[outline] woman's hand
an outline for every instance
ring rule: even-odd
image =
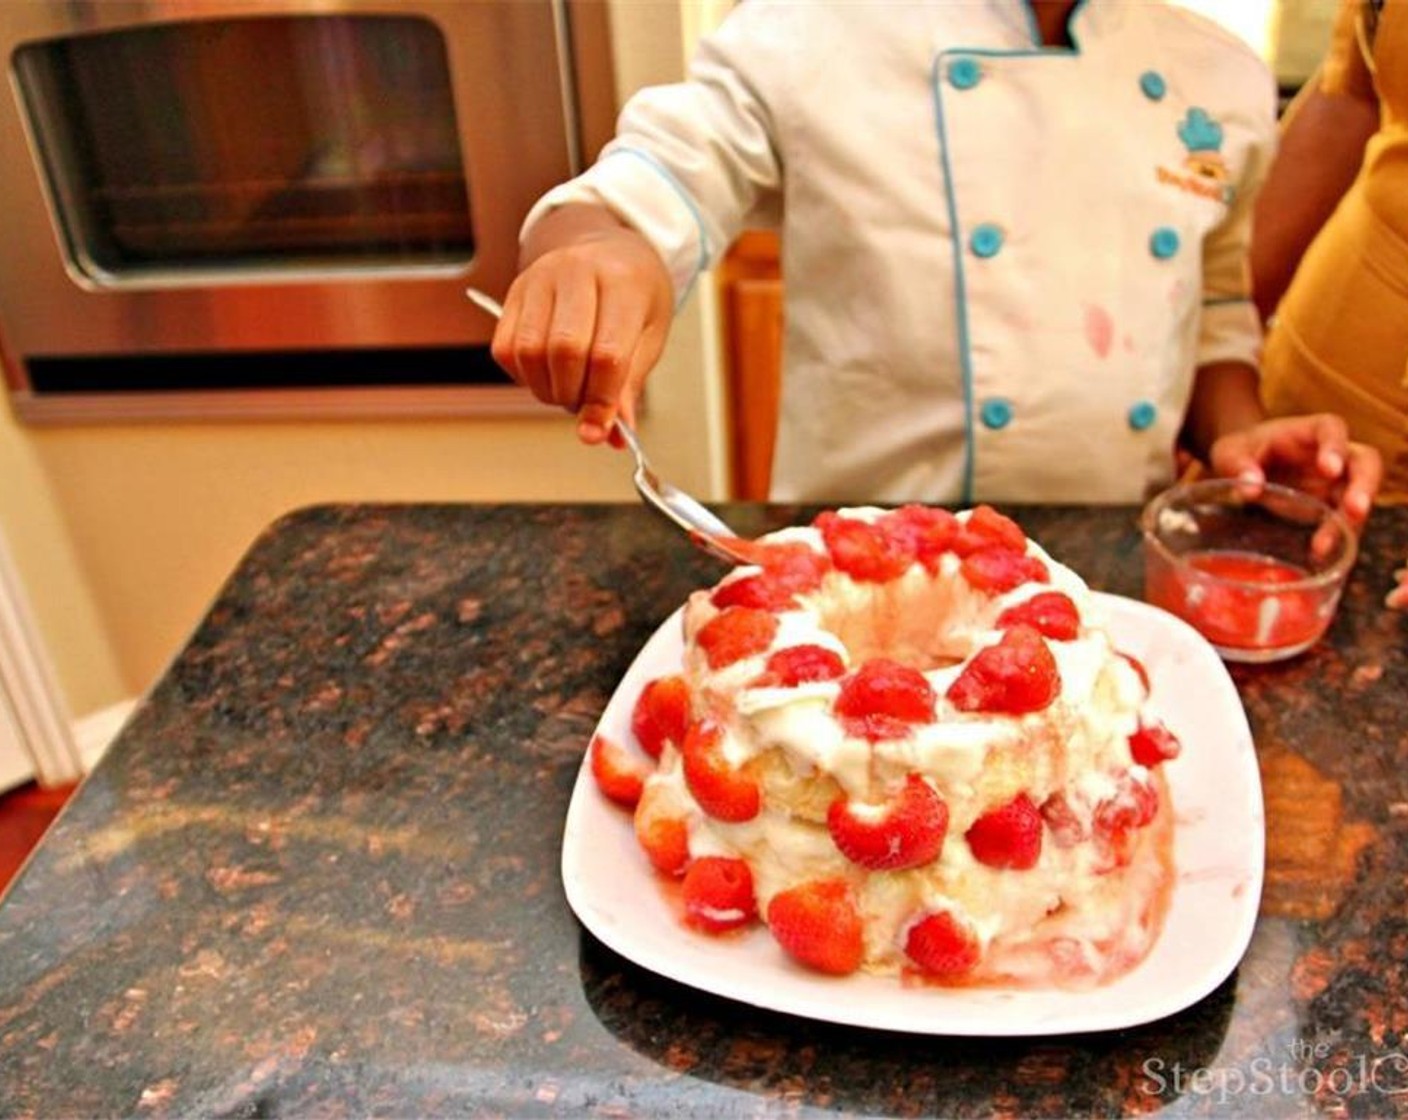
[[[673,316],[673,288],[663,260],[646,239],[602,208],[579,205],[556,210],[539,222],[523,254],[527,264],[506,294],[503,316],[492,340],[492,355],[504,369],[543,402],[558,405],[577,415],[579,437],[588,445],[607,441],[618,412],[631,423],[640,389],[663,350]]]
[[[1349,440],[1344,421],[1334,413],[1268,419],[1218,438],[1209,451],[1209,464],[1214,475],[1241,479],[1254,494],[1268,481],[1279,482],[1314,494],[1340,509],[1355,529],[1363,527],[1382,479],[1382,460],[1376,448]]]

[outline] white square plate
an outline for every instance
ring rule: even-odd
[[[561,872],[569,904],[587,929],[614,951],[648,970],[701,990],[765,1008],[836,1023],[928,1034],[980,1036],[1050,1035],[1122,1028],[1167,1017],[1208,995],[1233,971],[1245,951],[1254,927],[1263,877],[1264,817],[1257,759],[1241,702],[1227,671],[1209,644],[1182,620],[1141,602],[1099,593],[1095,597],[1117,647],[1143,662],[1152,682],[1151,711],[1180,737],[1184,753],[1165,767],[1175,811],[1175,884],[1164,928],[1150,955],[1134,969],[1105,985],[1086,990],[904,986],[896,976],[857,974],[835,979],[793,964],[761,925],[741,935],[713,937],[685,927],[635,839],[630,814],[600,795],[584,758],[566,819]],[[631,743],[630,716],[635,699],[649,679],[680,671],[682,624],[678,610],[652,635],[625,675],[603,714],[597,731],[623,744]]]

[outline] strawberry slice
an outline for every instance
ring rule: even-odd
[[[767,908],[767,923],[782,948],[802,964],[825,973],[842,975],[854,972],[864,959],[864,942],[862,920],[854,894],[846,881],[841,879],[808,881],[774,895]]]
[[[914,549],[908,541],[886,532],[878,526],[859,519],[843,517],[833,512],[824,512],[813,522],[821,531],[834,566],[860,582],[884,583],[896,578],[904,573],[915,559]]]
[[[661,873],[672,877],[682,875],[689,860],[688,829],[683,820],[660,809],[658,798],[652,798],[650,791],[656,787],[648,787],[637,806],[633,823],[637,839],[653,866]]]
[[[704,812],[718,820],[735,823],[750,820],[757,816],[761,807],[761,793],[758,783],[749,771],[749,767],[735,768],[725,759],[722,750],[722,731],[711,720],[701,720],[691,725],[685,736],[682,747],[683,772],[687,786]]]
[[[934,721],[936,697],[926,678],[917,670],[883,658],[874,658],[865,662],[843,682],[833,708],[848,734],[874,742],[884,739],[902,738],[908,735],[913,725]]]
[[[1026,870],[1035,866],[1039,858],[1042,845],[1043,822],[1040,812],[1027,794],[1021,793],[1009,802],[980,816],[965,833],[970,849],[977,860],[987,866],[1000,869]]]
[[[943,553],[950,550],[959,533],[959,523],[954,514],[944,509],[911,504],[886,513],[877,523],[883,533],[900,542],[901,548],[909,550],[931,575],[937,571]]]
[[[945,838],[949,815],[947,805],[933,788],[917,774],[910,774],[898,795],[886,804],[877,806],[857,802],[843,795],[830,805],[827,817],[828,829],[838,849],[850,860],[868,869],[891,871],[922,866],[938,858]]]
[[[952,549],[962,558],[981,548],[996,545],[1002,546],[1017,552],[1025,552],[1027,541],[1025,533],[1015,521],[999,513],[989,505],[979,505],[972,510],[966,520],[961,525]]]
[[[729,607],[718,614],[702,627],[696,636],[696,642],[703,651],[710,668],[717,670],[766,650],[776,636],[779,624],[777,618],[767,611],[744,607]]]
[[[746,862],[736,858],[704,856],[691,863],[684,876],[682,890],[687,924],[707,932],[719,933],[746,925],[758,915],[751,872]]]
[[[1005,609],[997,620],[997,628],[1004,629],[1019,625],[1029,625],[1045,637],[1054,640],[1073,640],[1079,636],[1080,626],[1080,616],[1074,601],[1065,593],[1057,591],[1041,592],[1022,602]]]
[[[839,653],[813,643],[779,649],[768,658],[763,674],[753,683],[753,687],[794,687],[801,683],[838,679],[846,673],[845,665]]]
[[[1056,660],[1040,634],[1031,626],[1019,625],[1004,632],[1000,641],[981,650],[972,658],[948,689],[947,697],[959,711],[1021,714],[1043,710],[1053,702],[1060,693],[1061,683]]]
[[[962,560],[961,571],[966,581],[976,590],[993,594],[1002,594],[1028,582],[1049,583],[1049,571],[1042,560],[1002,545],[990,545],[973,550]]]
[[[645,781],[652,769],[628,753],[619,745],[602,735],[595,735],[589,745],[591,773],[602,792],[610,799],[628,808],[634,808],[640,799]]]
[[[1177,737],[1160,722],[1145,724],[1141,722],[1136,732],[1129,737],[1129,746],[1134,762],[1151,769],[1170,759],[1178,757],[1181,752],[1181,744]]]
[[[766,572],[762,572],[733,579],[723,584],[714,591],[710,598],[711,603],[720,609],[736,606],[772,612],[794,609],[799,605],[792,590],[781,581]]]
[[[666,742],[678,746],[682,742],[690,719],[691,699],[687,684],[682,676],[671,675],[650,680],[642,690],[633,708],[631,720],[631,728],[637,742],[645,753],[658,760]]]
[[[948,911],[939,910],[928,914],[910,927],[905,939],[905,953],[926,975],[941,981],[958,980],[970,973],[981,959],[981,945],[974,931]]]

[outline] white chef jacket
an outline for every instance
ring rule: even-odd
[[[1199,16],[1147,0],[1084,0],[1071,17],[1072,48],[1043,48],[1030,8],[1021,0],[816,2],[745,0],[701,46],[684,83],[642,90],[623,108],[617,135],[591,169],[545,196],[528,216],[524,234],[548,208],[574,201],[600,201],[650,239],[667,263],[679,301],[743,228],[780,226],[787,302],[782,399],[771,496],[778,501],[1134,502],[1171,480],[1174,447],[1198,365],[1226,358],[1255,364],[1261,340],[1246,265],[1252,198],[1275,144],[1275,85],[1267,67],[1239,40]]]

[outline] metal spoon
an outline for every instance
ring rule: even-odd
[[[619,416],[615,420],[615,427],[635,460],[634,485],[644,501],[688,534],[695,544],[711,554],[732,564],[747,564],[756,562],[747,549],[747,542],[740,538],[731,528],[691,495],[659,477],[651,467],[633,427]],[[471,287],[466,289],[466,294],[471,301],[495,318],[502,318],[503,306],[488,294]]]

